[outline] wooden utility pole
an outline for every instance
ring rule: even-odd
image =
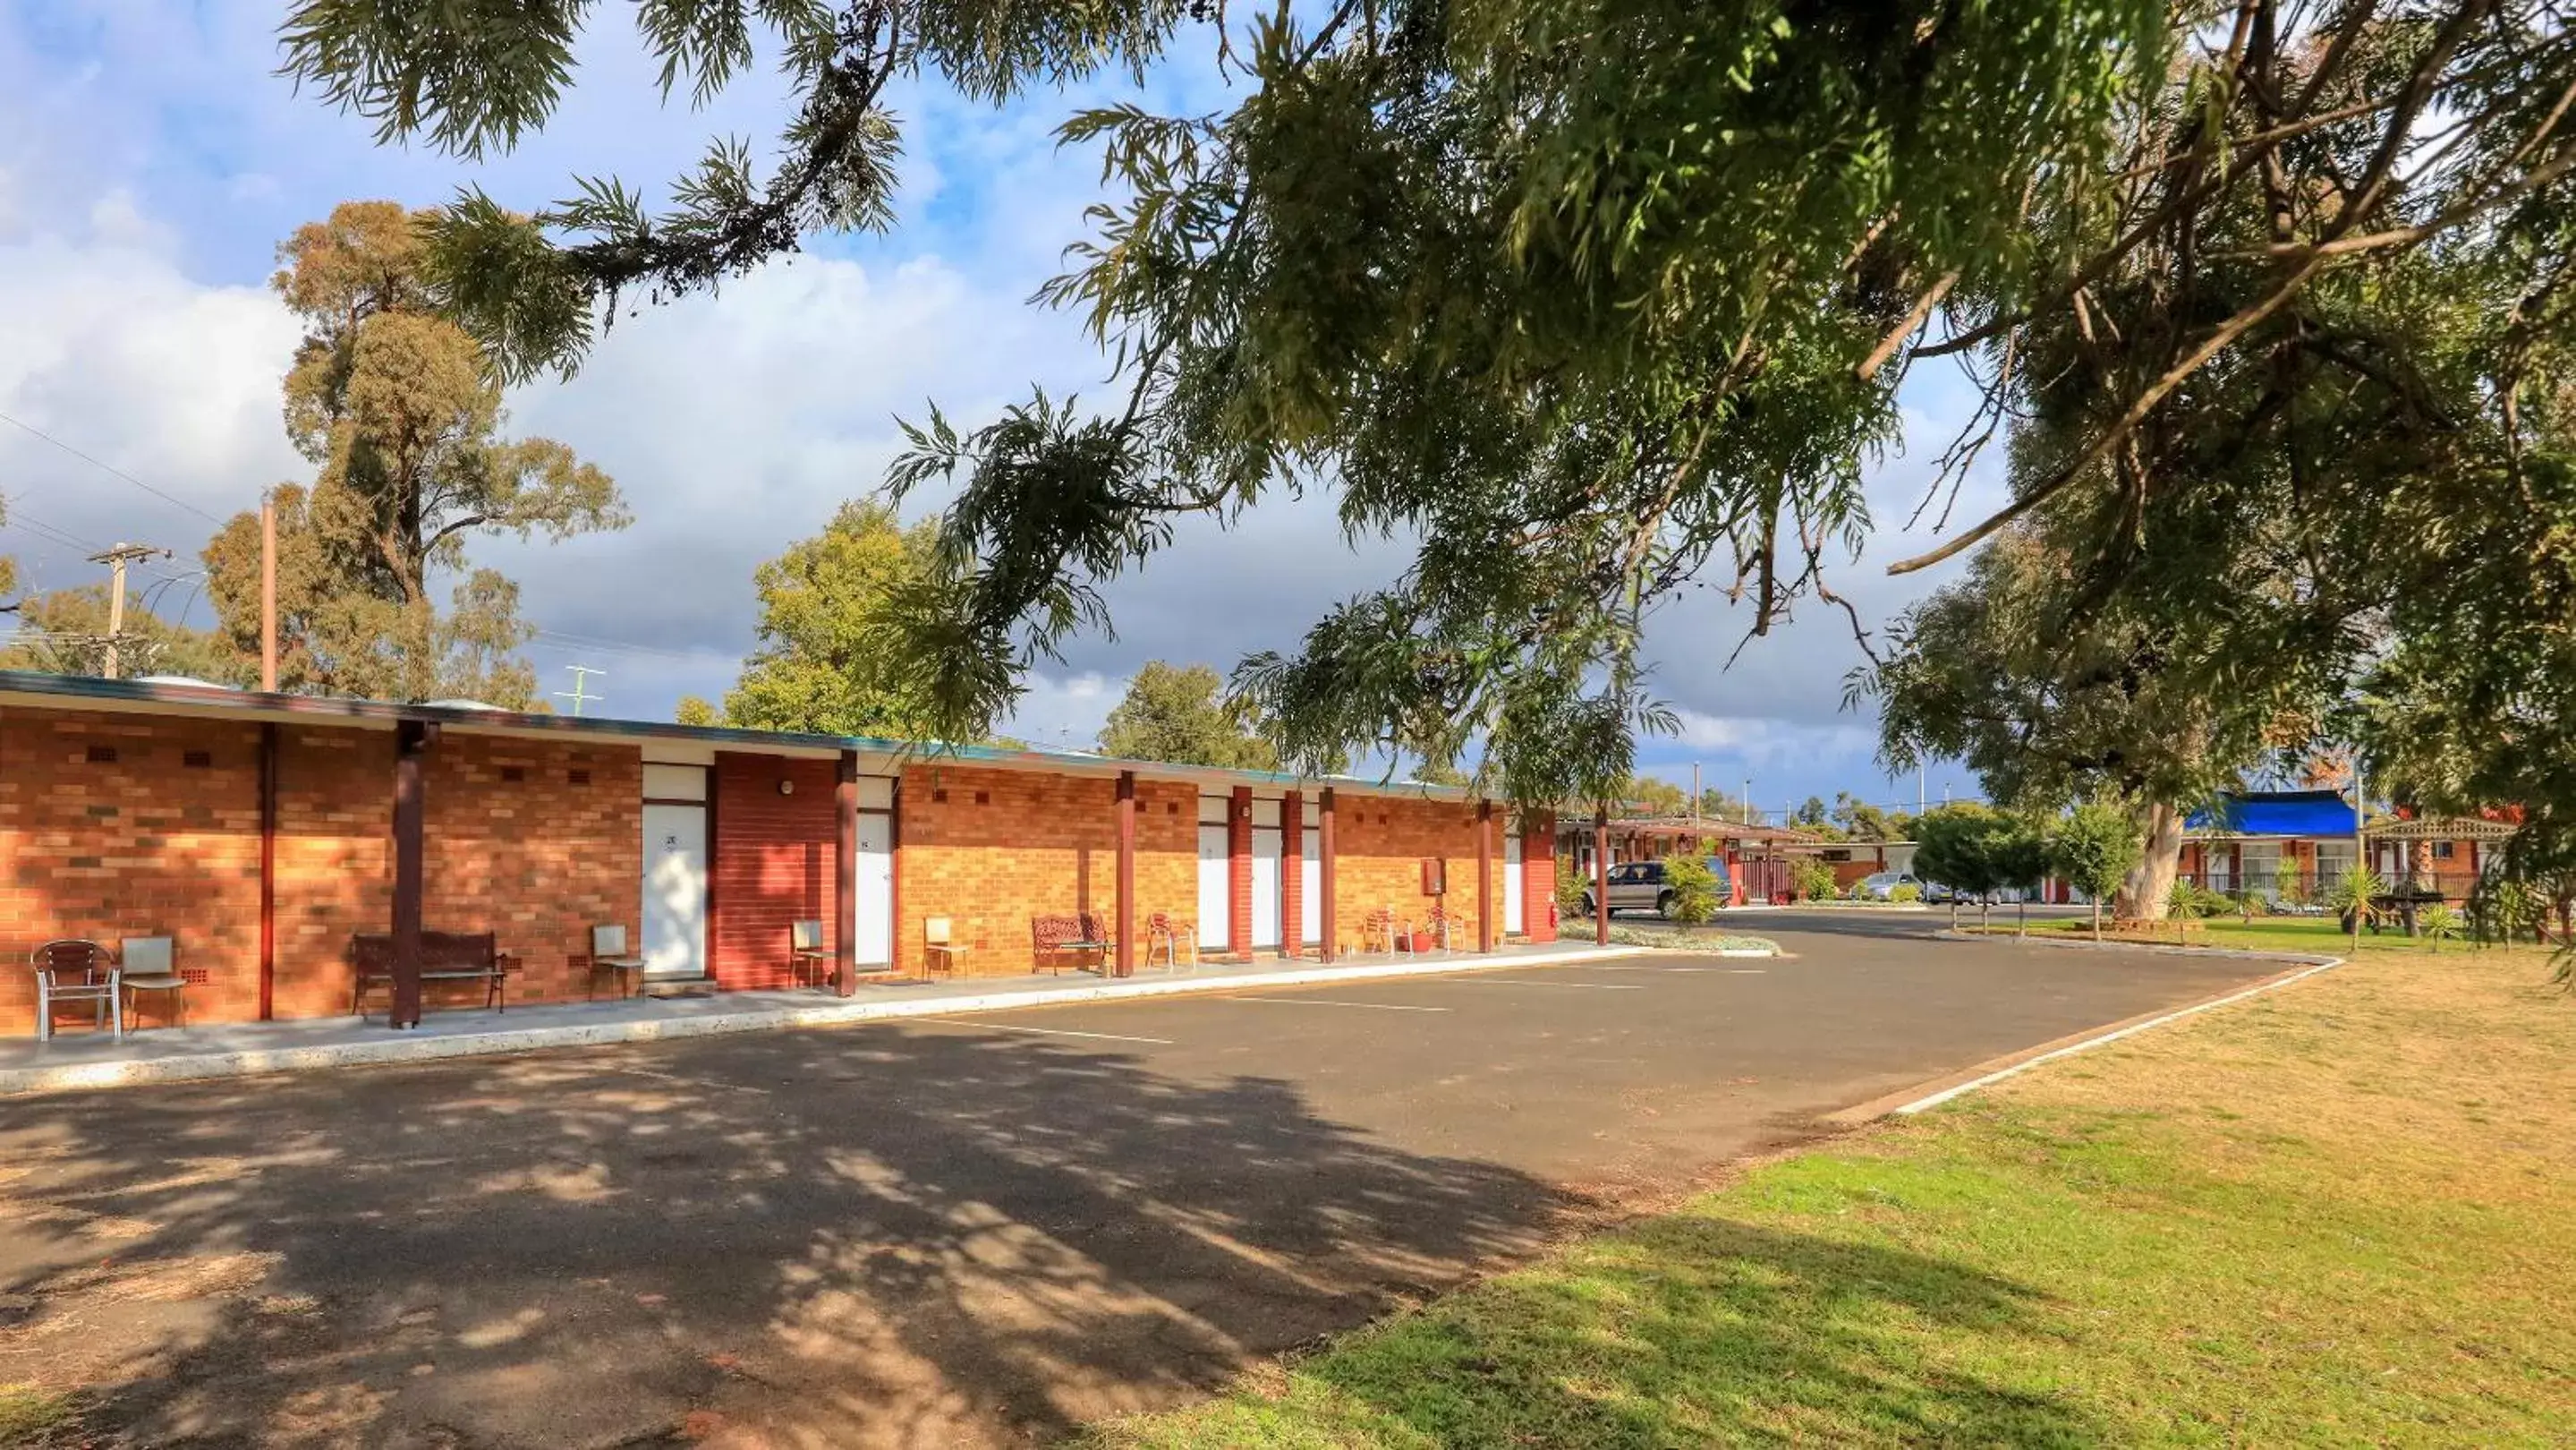
[[[278,635],[276,569],[276,518],[273,497],[264,493],[261,506],[262,555],[261,560],[261,690],[273,694],[278,688]]]
[[[111,572],[111,587],[102,676],[111,680],[120,678],[120,648],[126,597],[127,568],[130,562],[156,557],[169,557],[169,551],[149,546],[120,543],[101,554],[90,556],[90,562],[109,565]]]

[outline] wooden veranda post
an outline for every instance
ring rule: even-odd
[[[1594,824],[1594,870],[1595,878],[1594,905],[1596,944],[1605,947],[1610,943],[1609,858],[1609,838],[1606,807],[1597,807]]]
[[[1136,931],[1135,868],[1136,821],[1136,777],[1133,771],[1121,771],[1117,778],[1115,815],[1116,821],[1115,913],[1114,935],[1116,976],[1124,978],[1134,976]]]
[[[1492,806],[1490,801],[1480,800],[1477,805],[1476,824],[1477,846],[1477,883],[1479,910],[1477,937],[1479,954],[1491,954],[1495,949],[1495,931],[1496,905],[1492,865],[1493,860]]]
[[[1336,792],[1328,786],[1319,793],[1319,886],[1321,930],[1320,952],[1322,960],[1329,963],[1338,956],[1338,919],[1336,911]]]
[[[857,983],[857,915],[859,770],[857,752],[845,749],[839,753],[835,791],[836,843],[835,938],[835,986],[838,996],[854,996]]]
[[[420,1022],[424,883],[425,756],[437,739],[437,725],[407,719],[397,723],[393,822],[394,870],[391,931],[393,957],[389,1025],[397,1029],[415,1026]]]

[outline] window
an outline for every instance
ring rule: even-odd
[[[2433,844],[2432,855],[2435,860],[2452,860],[2455,856],[2455,843],[2450,841],[2438,841]]]

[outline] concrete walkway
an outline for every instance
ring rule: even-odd
[[[1121,980],[1089,974],[864,983],[851,999],[813,988],[515,1007],[499,1014],[474,1007],[432,1011],[414,1031],[391,1032],[380,1018],[343,1017],[130,1031],[122,1041],[65,1024],[50,1042],[22,1039],[0,1042],[0,1096],[633,1042],[1198,993],[1574,963],[1636,954],[1644,949],[1561,943],[1510,946],[1487,956],[1471,952],[1347,957],[1328,966],[1299,958],[1156,971]]]

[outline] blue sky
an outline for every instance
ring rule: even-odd
[[[94,580],[85,546],[126,538],[173,548],[168,596],[187,599],[194,556],[218,520],[310,470],[285,444],[276,390],[296,329],[265,288],[277,240],[345,198],[440,202],[469,181],[524,209],[565,194],[575,173],[613,173],[651,189],[689,163],[712,134],[767,140],[781,113],[777,78],[756,69],[702,110],[661,102],[621,6],[597,6],[574,89],[542,136],[477,167],[424,148],[377,147],[365,121],[331,111],[275,74],[278,4],[186,4],[141,0],[21,0],[0,11],[0,347],[0,410],[179,499],[175,505],[0,423],[0,483],[12,510],[0,544],[40,589]],[[1106,366],[1068,318],[1028,307],[1098,190],[1096,157],[1055,148],[1052,129],[1073,104],[1128,94],[1158,109],[1205,109],[1224,95],[1206,45],[1188,43],[1141,93],[1108,81],[994,110],[918,85],[896,99],[907,128],[899,227],[890,237],[830,238],[706,297],[622,317],[580,375],[514,393],[512,428],[562,440],[618,477],[639,519],[632,530],[549,547],[494,540],[475,555],[521,579],[527,614],[546,632],[529,651],[555,689],[575,662],[605,669],[606,713],[666,718],[680,692],[721,694],[753,640],[752,568],[875,484],[898,443],[893,419],[940,406],[971,423],[1040,382],[1054,393],[1099,391]],[[1326,498],[1264,507],[1230,532],[1206,524],[1112,592],[1119,637],[1082,640],[1062,669],[1038,679],[1013,731],[1040,744],[1086,744],[1138,665],[1151,657],[1229,665],[1247,650],[1287,647],[1322,609],[1400,568],[1399,550],[1345,547]],[[1910,805],[1917,782],[1888,780],[1872,761],[1873,721],[1841,710],[1842,677],[1862,657],[1838,611],[1814,610],[1725,665],[1748,621],[1707,590],[1667,608],[1651,631],[1658,692],[1682,713],[1683,735],[1646,744],[1650,768],[1686,783],[1695,760],[1707,781],[1775,806],[1837,790]],[[1835,582],[1875,621],[1950,575],[1889,580],[1881,566],[1935,538],[1929,523],[1901,530],[1965,401],[1955,382],[1928,378],[1907,391],[1910,449],[1884,461],[1869,489],[1883,528]],[[1935,769],[1928,795],[1976,793],[1965,774]],[[1970,520],[1998,489],[1979,476],[1958,508]]]

